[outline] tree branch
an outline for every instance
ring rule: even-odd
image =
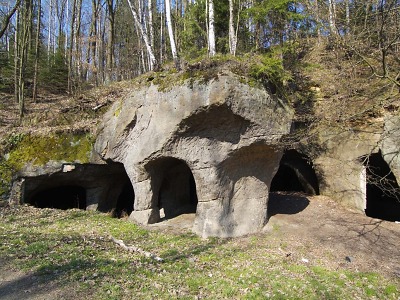
[[[138,247],[132,246],[127,246],[122,240],[118,240],[111,236],[111,240],[115,243],[121,247],[125,250],[131,252],[137,252],[144,255],[145,256],[153,259],[159,262],[163,262],[164,260],[161,258],[157,256]]]
[[[6,17],[5,20],[5,22],[2,27],[0,33],[0,39],[1,39],[5,32],[9,24],[12,17],[17,10],[22,0],[17,0],[17,1],[14,7]]]

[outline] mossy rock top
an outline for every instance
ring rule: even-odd
[[[94,140],[93,135],[86,133],[54,133],[47,135],[35,135],[31,134],[19,135],[13,135],[9,136],[6,147],[7,151],[2,156],[0,160],[0,196],[8,192],[12,178],[19,172],[23,170],[26,166],[43,166],[52,161],[74,162],[81,163],[85,163],[89,162],[90,157]]]

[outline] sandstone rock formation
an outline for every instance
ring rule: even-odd
[[[260,231],[268,220],[268,198],[271,191],[298,191],[314,195],[319,194],[328,196],[347,207],[374,217],[390,220],[400,220],[400,187],[400,117],[394,113],[372,120],[367,124],[358,127],[326,126],[318,124],[316,131],[306,135],[314,137],[311,144],[282,145],[282,136],[293,133],[293,110],[262,88],[256,88],[244,83],[245,79],[223,70],[210,81],[190,79],[164,90],[159,85],[151,84],[136,86],[127,97],[116,102],[104,116],[100,125],[90,164],[82,164],[77,161],[70,162],[50,161],[44,166],[26,165],[14,183],[11,201],[29,203],[41,207],[71,208],[76,207],[109,212],[114,209],[117,216],[130,213],[130,219],[142,224],[150,224],[185,213],[196,213],[193,231],[204,237],[211,236],[230,237]],[[374,184],[374,180],[379,181],[383,189]],[[75,205],[70,199],[80,200]]]
[[[130,186],[130,182],[122,164],[115,163],[107,164],[85,164],[69,163],[57,161],[51,161],[43,166],[38,166],[26,165],[24,170],[20,170],[19,179],[14,182],[10,197],[10,201],[15,203],[22,202],[31,204],[37,207],[46,207],[63,209],[76,208],[97,210],[107,212],[118,208],[123,204],[129,202],[129,199],[125,199],[124,189]],[[127,195],[131,200],[131,212],[133,209],[133,189],[131,195]],[[119,208],[129,210],[129,208],[123,207]]]
[[[367,126],[339,131],[332,128],[320,132],[319,146],[323,149],[314,162],[314,166],[320,180],[320,186],[321,194],[329,196],[348,208],[366,213],[371,216],[388,220],[400,220],[400,190],[398,185],[400,181],[400,175],[399,171],[400,165],[400,146],[399,142],[400,124],[398,116],[388,114],[385,118],[376,119]]]
[[[282,136],[289,133],[291,124],[292,110],[276,98],[272,97],[263,89],[251,87],[243,83],[233,74],[226,72],[207,83],[197,82],[189,82],[166,91],[159,91],[157,86],[153,85],[136,89],[125,99],[115,104],[104,117],[94,149],[102,159],[123,163],[132,183],[135,193],[135,203],[131,218],[136,221],[144,224],[157,222],[160,218],[160,208],[163,208],[166,218],[184,212],[197,211],[193,230],[203,236],[218,236],[225,237],[236,236],[258,231],[265,225],[267,218],[267,204],[270,183],[279,166],[282,150],[278,145]]]

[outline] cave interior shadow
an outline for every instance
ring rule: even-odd
[[[267,217],[268,221],[272,216],[279,214],[287,214],[289,215],[296,214],[302,211],[308,206],[310,202],[303,193],[293,192],[272,192],[269,194],[269,198],[267,212]]]

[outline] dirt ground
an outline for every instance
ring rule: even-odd
[[[346,268],[358,271],[373,271],[400,278],[400,223],[390,222],[368,217],[361,212],[351,211],[342,207],[328,197],[322,196],[309,197],[302,194],[273,193],[270,198],[268,207],[269,215],[269,220],[262,233],[252,235],[274,244],[283,252],[293,257],[306,253],[304,259],[318,261],[327,267]],[[149,226],[150,229],[164,230],[178,234],[184,229],[189,229],[193,223],[195,214],[187,214]],[[246,242],[251,236],[236,238],[239,243]],[[300,260],[304,257],[296,257]]]
[[[386,276],[400,278],[400,224],[370,218],[360,213],[347,210],[341,207],[329,198],[322,196],[307,197],[301,194],[290,195],[280,194],[273,194],[269,203],[269,222],[261,233],[233,239],[238,243],[244,243],[255,238],[276,246],[275,248],[294,261],[310,262],[332,269],[346,269],[354,271],[372,271],[380,273]],[[15,269],[5,261],[0,259],[0,299],[31,299],[35,300],[44,299],[68,299],[72,297],[68,290],[73,288],[66,286],[52,286],[34,273],[24,273]],[[179,234],[188,229],[193,224],[194,214],[188,214],[150,226],[148,229],[166,231],[172,233]]]
[[[367,217],[362,212],[348,211],[329,198],[322,196],[306,197],[300,194],[288,197],[283,194],[275,194],[270,200],[269,207],[271,218],[265,228],[265,232],[273,237],[290,245],[289,249],[307,246],[307,260],[318,260],[323,264],[327,264],[331,267],[344,267],[358,271],[373,271],[391,276],[400,277],[400,223],[384,221]]]

